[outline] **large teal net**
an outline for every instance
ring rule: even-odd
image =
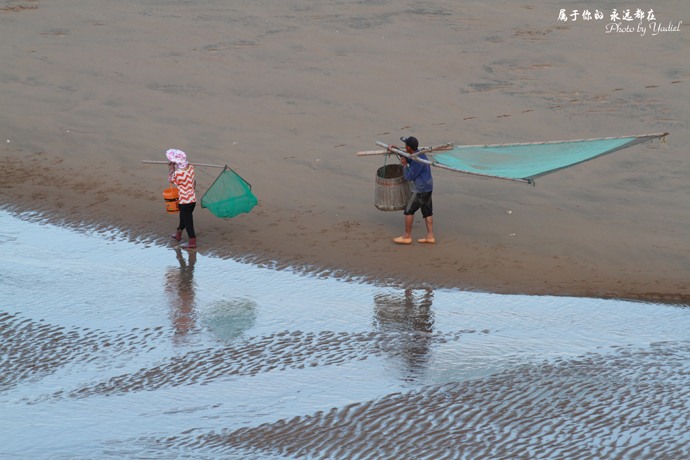
[[[527,144],[512,144],[477,146],[459,146],[447,152],[433,154],[432,162],[465,172],[513,179],[533,179],[542,175],[629,147],[638,143],[662,137],[669,133],[619,138],[614,138],[568,141],[547,142]]]
[[[230,218],[242,213],[248,213],[256,205],[258,201],[251,191],[251,185],[229,168],[223,171],[202,198],[201,203],[202,207],[208,209],[216,216],[222,218]]]

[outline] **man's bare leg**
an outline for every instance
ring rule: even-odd
[[[395,243],[407,244],[411,243],[411,230],[414,217],[413,215],[405,215],[405,233],[402,237],[394,238]]]
[[[429,240],[434,240],[433,229],[433,216],[428,216],[430,217],[425,218],[425,221],[427,229],[427,233],[426,238]]]
[[[433,234],[433,216],[425,217],[425,221],[427,229],[427,234],[425,238],[421,239],[418,240],[419,243],[435,243],[435,240]]]
[[[403,237],[406,238],[411,238],[411,232],[414,216],[412,215],[405,215],[405,233]]]

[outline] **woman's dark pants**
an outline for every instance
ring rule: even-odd
[[[195,238],[196,236],[194,230],[193,219],[192,214],[196,204],[195,202],[185,204],[179,204],[179,213],[180,221],[178,229],[182,231],[186,229],[189,238]]]

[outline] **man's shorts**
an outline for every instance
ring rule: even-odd
[[[404,212],[405,215],[413,215],[417,210],[421,208],[423,218],[429,217],[433,215],[432,200],[432,192],[419,193],[417,192],[412,192],[405,207]]]

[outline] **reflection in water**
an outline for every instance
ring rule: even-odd
[[[176,267],[170,267],[166,274],[166,290],[169,300],[171,320],[175,329],[176,339],[178,340],[185,336],[195,325],[195,285],[193,276],[194,266],[196,262],[196,251],[189,251],[188,255],[189,259],[185,260],[183,253],[180,248],[175,248],[177,259],[180,265],[179,269]]]
[[[218,301],[205,308],[200,323],[216,336],[220,340],[226,342],[239,337],[247,330],[253,327],[257,317],[257,304],[251,300],[245,299],[234,299],[228,300]]]
[[[433,291],[429,288],[417,294],[411,289],[406,289],[404,294],[382,293],[375,294],[374,299],[375,306],[373,321],[373,326],[380,331],[389,332],[424,333],[419,335],[413,340],[404,342],[396,356],[402,357],[404,364],[404,370],[406,375],[403,379],[407,381],[414,381],[426,368],[430,358],[430,346],[431,338],[428,334],[433,333],[434,317],[431,307],[433,300]]]

